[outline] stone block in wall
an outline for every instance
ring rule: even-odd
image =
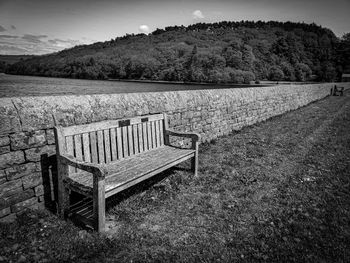
[[[24,191],[14,195],[8,196],[3,198],[8,206],[14,205],[18,203],[29,199],[33,197],[34,197],[34,190],[32,189],[28,189]]]
[[[14,151],[16,152],[11,152],[3,154],[0,155],[0,169],[2,169],[10,167],[16,164],[20,164],[25,162],[24,155],[25,154],[21,151]]]
[[[10,152],[10,146],[2,146],[4,147],[0,147],[0,155],[6,153]]]
[[[8,180],[6,178],[5,170],[0,170],[0,185]]]
[[[49,155],[50,156],[56,153],[56,149],[55,145],[44,145],[46,146],[25,150],[26,160],[28,161],[37,162],[41,160],[41,156],[45,154]]]
[[[15,194],[23,191],[22,184],[22,182],[19,178],[18,180],[14,180],[12,181],[6,182],[0,185],[0,197],[4,197],[9,196],[13,194]]]
[[[5,137],[0,137],[0,147],[6,146],[10,145],[10,138],[7,136],[3,136]]]
[[[0,135],[5,135],[9,133],[17,132],[21,130],[21,125],[18,113],[11,99],[2,99],[0,107]]]
[[[11,206],[11,211],[12,213],[16,213],[26,208],[36,204],[37,202],[38,204],[38,199],[37,197],[33,197],[33,198],[28,199],[24,201],[23,201]]]
[[[39,131],[27,132],[23,132],[10,135],[11,145],[11,149],[14,150],[25,149],[42,146],[46,144],[47,144],[45,131],[43,130],[37,130]]]
[[[36,173],[23,177],[22,178],[23,185],[24,189],[26,189],[34,187],[39,185],[43,183],[42,174],[40,173]]]
[[[35,172],[38,172],[38,167],[36,163],[25,163],[27,164],[15,165],[7,169],[6,168],[5,173],[8,181],[12,180],[17,179],[31,174]]]
[[[39,185],[34,188],[35,196],[39,196],[44,195],[44,187],[43,185]]]
[[[8,206],[7,208],[1,209],[0,212],[0,218],[2,218],[11,213],[11,210]]]
[[[22,131],[30,131],[42,129],[45,129],[54,125],[53,116],[51,105],[55,105],[54,104],[55,97],[22,97],[18,98],[13,98],[12,101],[14,105],[15,105],[22,122]]]
[[[0,197],[0,209],[6,209],[4,208],[8,207],[7,200],[6,202],[5,197]]]
[[[54,144],[55,144],[55,140],[54,131],[53,129],[50,129],[46,130],[46,136],[47,142],[49,145]]]

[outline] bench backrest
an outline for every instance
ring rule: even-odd
[[[80,160],[95,163],[108,163],[160,147],[164,146],[164,120],[165,118],[163,114],[154,114],[156,115],[141,116],[132,118],[99,122],[89,124],[66,127],[55,127],[58,143],[59,152],[64,152],[75,157]]]

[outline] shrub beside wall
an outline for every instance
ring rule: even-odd
[[[162,92],[130,94],[30,97],[8,98],[0,98],[0,222],[11,221],[27,208],[42,208],[54,204],[57,175],[53,127],[57,124],[65,126],[87,123],[110,119],[115,119],[164,112],[168,114],[171,127],[181,131],[195,131],[201,134],[203,141],[208,141],[242,128],[294,109],[304,106],[313,101],[321,99],[329,95],[331,87],[335,84],[326,84],[300,85],[283,85],[271,87],[213,90]],[[350,83],[338,84],[350,89]]]

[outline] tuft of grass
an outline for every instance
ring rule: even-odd
[[[344,97],[330,97],[297,110],[220,138],[213,143],[202,144],[200,148],[200,175],[194,178],[188,170],[189,164],[168,171],[139,186],[108,200],[108,222],[110,229],[106,234],[100,235],[80,229],[68,222],[61,221],[47,212],[23,214],[15,224],[1,225],[0,260],[7,261],[27,260],[21,262],[167,262],[171,261],[186,262],[347,262],[350,257],[350,132],[350,94],[346,92]]]

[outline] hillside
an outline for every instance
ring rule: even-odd
[[[148,35],[142,34],[119,37],[109,41],[79,46],[56,53],[32,58],[14,64],[7,69],[7,73],[16,74],[90,79],[139,79],[223,83],[249,83],[250,81],[267,79],[272,80],[303,81],[307,80],[328,81],[334,80],[339,76],[341,69],[338,62],[337,46],[339,41],[331,30],[312,24],[285,22],[259,22],[243,21],[239,22],[224,22],[209,24],[200,23],[186,27],[182,26],[168,27],[164,29],[158,29]]]
[[[34,57],[31,55],[0,55],[0,72],[4,72],[8,66],[18,62],[22,60],[24,60]]]

